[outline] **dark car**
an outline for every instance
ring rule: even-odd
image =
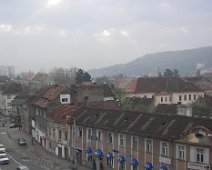
[[[20,146],[26,146],[27,144],[25,139],[23,138],[18,138],[17,141]]]
[[[10,123],[9,128],[18,128],[20,126],[17,124],[13,124],[15,123],[11,124]]]

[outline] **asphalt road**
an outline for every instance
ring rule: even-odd
[[[27,156],[26,152],[28,146],[19,146],[15,141],[10,138],[9,137],[7,133],[8,129],[10,131],[17,131],[17,129],[11,129],[7,127],[0,127],[0,143],[4,145],[6,149],[10,162],[8,165],[0,165],[0,170],[16,170],[17,166],[22,165],[28,166],[30,170],[50,170],[50,168],[40,164],[40,162],[35,160],[28,157]]]

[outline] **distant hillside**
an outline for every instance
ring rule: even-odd
[[[173,70],[173,69],[177,68],[179,70],[179,74],[182,75],[188,75],[195,74],[197,70],[197,68],[205,69],[210,68],[212,68],[212,47],[202,47],[200,48],[192,49],[180,51],[175,51],[159,52],[157,53],[144,55],[144,56],[125,64],[115,65],[104,68],[98,69],[93,69],[88,71],[93,77],[104,76],[104,75],[109,76],[120,74],[131,75],[144,75],[157,74],[158,70],[162,73],[163,73],[165,69],[169,68]]]

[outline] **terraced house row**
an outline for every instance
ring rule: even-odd
[[[198,169],[209,170],[211,166],[212,158],[212,120],[208,119],[192,118],[180,116],[170,116],[158,114],[150,114],[132,111],[117,110],[90,108],[86,108],[82,107],[71,115],[70,148],[71,157],[75,155],[78,163],[90,166],[96,165],[98,170],[102,168],[107,169],[140,170],[147,169],[176,169],[185,170],[189,169],[194,170]]]
[[[132,110],[122,110],[116,102],[113,95],[110,90],[106,85],[99,85],[86,83],[80,85],[72,86],[54,85],[40,91],[34,96],[24,96],[20,97],[22,102],[18,113],[21,119],[24,131],[32,135],[32,142],[38,142],[49,152],[57,156],[91,168],[111,170],[149,170],[153,169],[170,170],[210,170],[212,165],[212,119],[208,117],[189,117],[170,114],[159,114],[159,112],[148,113]],[[150,96],[156,101],[158,94],[164,103],[168,93],[175,98],[179,106],[187,103],[178,103],[181,95],[184,101],[185,97],[190,105],[194,100],[194,95],[196,95],[195,101],[205,95],[204,91],[199,89],[188,83],[183,83],[177,78],[164,79],[163,87],[153,86],[150,88],[154,90],[154,94],[147,90],[146,97]],[[175,91],[170,91],[171,87],[175,87]],[[192,94],[191,102],[189,99],[189,94]],[[138,85],[140,89],[145,86]],[[17,96],[15,100],[20,100]],[[20,102],[12,102],[17,104]]]

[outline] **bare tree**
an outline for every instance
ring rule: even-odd
[[[78,69],[74,67],[70,67],[69,69],[60,67],[61,68],[54,67],[56,68],[54,68],[50,71],[50,75],[54,78],[54,81],[58,84],[73,84],[76,82],[74,82]]]

